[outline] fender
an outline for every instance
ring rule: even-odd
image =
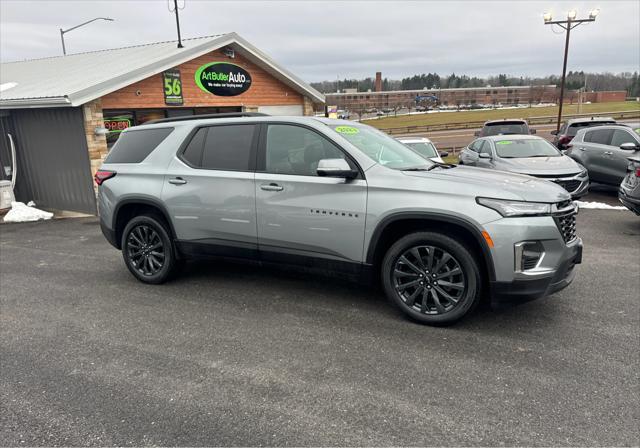
[[[380,238],[384,230],[391,224],[401,220],[414,219],[420,219],[455,224],[469,231],[481,248],[490,281],[495,281],[495,271],[491,251],[479,228],[473,223],[460,217],[447,214],[432,212],[397,212],[389,215],[382,219],[376,227],[371,237],[367,251],[366,259],[366,263],[370,265],[374,263],[374,254]]]
[[[115,208],[112,219],[111,227],[115,232],[117,219],[120,209],[125,205],[134,203],[152,206],[158,209],[162,214],[169,226],[172,239],[176,240],[176,235],[172,220],[164,205],[159,201],[153,198],[147,197],[134,197],[128,196],[119,202]]]

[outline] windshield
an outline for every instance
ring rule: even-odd
[[[509,134],[527,134],[529,133],[526,126],[521,123],[504,123],[486,124],[483,133],[484,136],[500,135]]]
[[[426,158],[438,157],[439,156],[433,144],[429,142],[413,142],[409,143],[403,143],[413,149],[416,152]]]
[[[545,140],[539,139],[521,139],[516,140],[501,140],[495,142],[496,152],[499,157],[504,158],[546,157],[556,157],[562,155],[555,147]]]
[[[384,133],[374,128],[364,125],[353,126],[351,125],[330,125],[331,128],[338,133],[374,161],[389,168],[400,170],[411,168],[428,167],[434,164],[433,162],[426,160],[403,144]]]

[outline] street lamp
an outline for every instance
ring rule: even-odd
[[[561,121],[564,95],[567,61],[570,35],[570,31],[583,23],[595,21],[596,18],[599,13],[599,9],[594,9],[589,13],[589,17],[585,19],[577,19],[577,12],[574,10],[570,10],[567,14],[567,20],[553,20],[552,12],[545,12],[543,16],[545,25],[557,25],[566,30],[566,36],[564,58],[560,92],[559,107],[556,132],[559,132]]]
[[[66,55],[66,50],[64,38],[64,34],[83,26],[95,21],[100,20],[110,21],[114,21],[114,19],[110,18],[102,17],[98,17],[85,22],[73,27],[66,30],[61,29],[60,27],[60,32],[61,40],[62,44],[63,54]]]

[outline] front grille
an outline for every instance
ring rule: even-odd
[[[579,187],[581,183],[581,181],[575,179],[567,180],[558,179],[553,181],[562,187],[570,193],[576,191]]]
[[[553,217],[559,230],[562,236],[565,243],[569,243],[577,238],[576,225],[576,216],[577,212],[575,208],[567,213],[559,214]]]

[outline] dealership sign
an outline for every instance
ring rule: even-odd
[[[234,64],[223,62],[214,62],[202,66],[198,68],[195,74],[195,81],[200,89],[218,96],[233,96],[238,95],[248,90],[251,86],[252,79],[250,75],[246,70],[239,66]]]
[[[171,69],[163,72],[163,82],[165,105],[183,105],[182,86],[180,72],[178,69]]]

